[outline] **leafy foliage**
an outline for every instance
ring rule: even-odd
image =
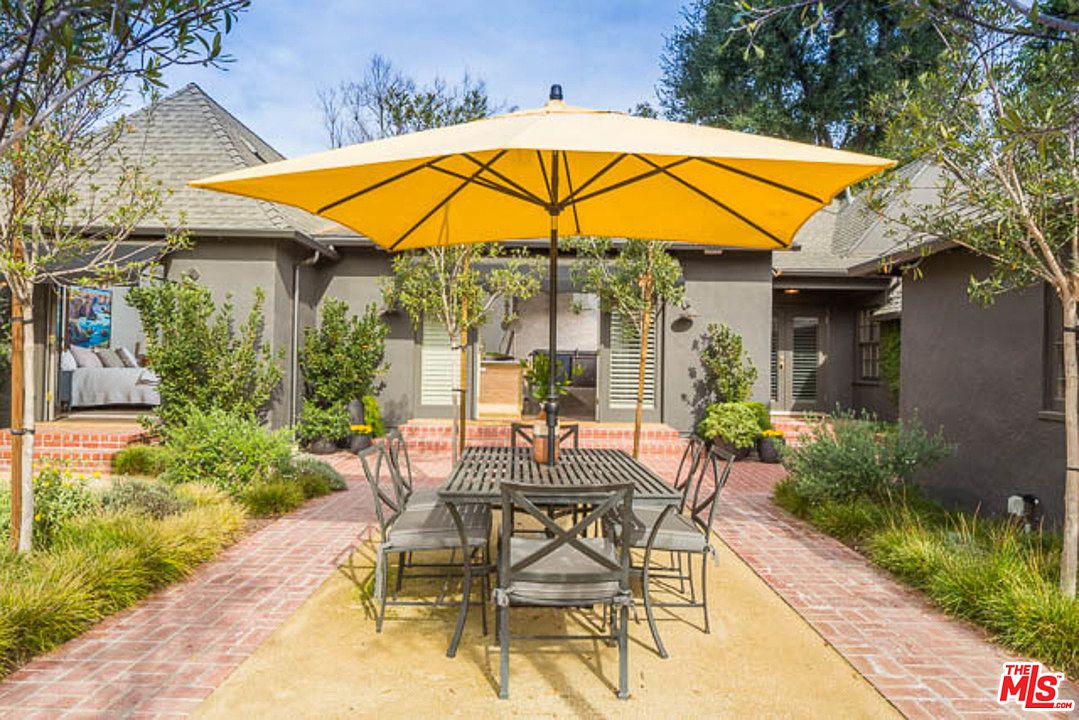
[[[726,402],[731,403],[748,401],[759,373],[745,349],[741,335],[726,325],[710,323],[705,333],[701,355],[701,361],[705,371],[706,378],[716,402]]]
[[[529,388],[530,397],[540,403],[547,398],[550,373],[550,362],[548,352],[537,352],[526,358],[521,359],[519,363],[523,371],[523,376]],[[566,395],[573,379],[583,374],[583,368],[579,365],[572,365],[569,377],[567,377],[560,366],[557,370],[555,388],[559,396]]]
[[[936,67],[944,43],[928,20],[912,18],[902,3],[852,3],[841,0],[826,0],[800,14],[792,12],[758,23],[742,36],[738,32],[748,21],[747,4],[719,0],[703,0],[695,4],[668,42],[660,93],[663,105],[672,116],[686,120],[838,147],[872,151],[878,147],[890,114],[870,115],[870,100]],[[761,2],[762,12],[782,2]]]
[[[296,428],[297,439],[306,444],[321,440],[336,442],[343,440],[350,434],[350,419],[345,405],[340,403],[328,408],[322,408],[314,400],[304,399],[299,423]]]
[[[349,305],[343,300],[331,298],[324,302],[318,328],[305,328],[303,346],[299,352],[299,362],[304,378],[305,397],[321,408],[328,408],[375,393],[380,389],[378,379],[389,367],[384,360],[387,325],[383,322],[375,305],[368,305],[362,316],[349,315]]]
[[[888,322],[881,325],[880,344],[880,370],[881,376],[894,402],[899,400],[901,377],[900,367],[901,355],[901,330],[898,322]]]
[[[271,432],[252,418],[233,415],[217,408],[206,412],[194,411],[184,425],[169,427],[165,440],[174,452],[174,460],[161,478],[172,485],[193,482],[207,482],[225,491],[234,497],[239,497],[247,486],[270,478],[288,466],[292,450],[290,432],[286,429]]]
[[[209,290],[186,276],[177,282],[155,282],[131,289],[126,299],[139,312],[146,339],[146,353],[150,365],[160,379],[158,388],[161,399],[157,414],[166,430],[183,423],[192,415],[217,410],[248,418],[262,417],[283,376],[283,351],[273,356],[262,340],[265,294],[260,288],[255,291],[254,302],[246,319],[236,328],[233,316],[233,303],[229,298],[217,309]]]
[[[742,449],[752,447],[760,434],[761,430],[757,413],[745,403],[715,403],[709,406],[704,417],[698,424],[697,433],[701,438],[709,440],[719,437],[728,442],[736,448]]]
[[[304,487],[295,482],[283,479],[252,483],[243,490],[239,497],[242,503],[250,514],[256,517],[276,516],[287,513],[301,506],[305,500]]]
[[[108,512],[128,512],[145,515],[155,519],[160,519],[183,512],[191,503],[181,497],[174,488],[161,482],[122,478],[116,480],[111,487],[101,498],[102,509]]]
[[[42,468],[34,478],[35,511],[33,528],[34,544],[39,547],[45,547],[49,545],[55,533],[68,521],[79,516],[88,514],[98,509],[98,502],[83,475],[75,475],[63,468],[49,465]]]
[[[374,437],[382,437],[385,433],[385,426],[382,418],[381,411],[377,398],[372,395],[365,395],[361,398],[364,410],[364,423],[372,428],[370,434]]]
[[[771,430],[772,426],[770,414],[768,408],[764,403],[753,401],[747,401],[743,403],[755,413],[759,427],[762,432]],[[779,433],[778,437],[782,437],[782,433]],[[770,435],[774,437],[778,435]]]
[[[302,481],[304,475],[317,475],[326,479],[327,483],[332,491],[343,491],[348,489],[347,483],[339,472],[326,462],[311,457],[300,457],[292,462],[292,473]]]
[[[837,413],[816,423],[807,435],[803,435],[798,446],[784,449],[784,461],[798,494],[812,502],[886,497],[910,482],[917,471],[950,455],[955,449],[945,441],[941,432],[930,434],[916,420],[889,425],[878,423],[871,416]]]
[[[131,445],[120,450],[112,457],[113,472],[120,475],[138,475],[157,476],[166,470],[171,461],[172,453],[171,449],[163,445]]]

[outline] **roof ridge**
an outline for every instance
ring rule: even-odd
[[[242,154],[231,135],[223,125],[221,114],[241,125],[248,132],[254,133],[244,126],[230,113],[218,104],[195,83],[190,83],[179,92],[193,90],[202,104],[203,112],[229,157],[233,160],[237,169],[243,169],[249,167],[243,160]],[[256,199],[255,201],[267,216],[268,220],[275,226],[287,230],[297,230],[294,226],[286,220],[279,208],[266,201]]]

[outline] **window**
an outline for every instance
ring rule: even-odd
[[[1063,323],[1061,303],[1051,288],[1045,287],[1046,307],[1045,350],[1046,354],[1044,376],[1045,409],[1060,412],[1064,411],[1065,383],[1063,368]]]
[[[873,381],[880,380],[880,323],[874,316],[874,309],[862,309],[858,315],[857,338],[857,363],[860,379]]]
[[[636,407],[640,354],[640,343],[631,321],[616,313],[611,315],[610,335],[609,402],[611,408],[620,409],[632,409]],[[642,407],[647,410],[655,409],[656,405],[655,379],[657,335],[656,330],[657,322],[652,322],[646,358],[645,380]]]
[[[458,384],[460,351],[453,348],[444,325],[436,319],[425,315],[423,319],[421,349],[421,377],[420,404],[432,406],[449,406],[453,404],[453,390]]]

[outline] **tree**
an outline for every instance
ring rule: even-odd
[[[896,150],[934,162],[944,174],[940,197],[931,205],[909,208],[898,221],[910,230],[910,244],[922,246],[930,239],[959,246],[992,261],[990,275],[971,280],[970,296],[986,302],[1008,290],[1043,282],[1053,290],[1062,305],[1063,336],[1074,340],[1079,319],[1079,24],[1074,3],[1063,0],[1032,5],[1014,0],[956,4],[911,0],[903,5],[913,16],[930,18],[948,47],[937,70],[905,85],[897,96],[879,98],[894,114],[885,143]],[[1079,358],[1075,341],[1066,341],[1062,349],[1065,384],[1066,467],[1064,474],[1064,520],[1060,586],[1066,596],[1075,597],[1079,552]],[[777,6],[789,13],[802,2]],[[762,19],[769,8],[763,5],[753,10]]]
[[[407,312],[416,327],[420,327],[425,316],[437,318],[446,331],[452,348],[460,350],[461,374],[461,424],[457,451],[463,450],[467,379],[466,353],[470,334],[485,323],[490,309],[499,300],[529,299],[540,289],[542,269],[524,250],[507,252],[500,244],[444,246],[394,255],[392,262],[393,276],[384,283],[384,295],[387,306],[399,306]]]
[[[479,119],[497,111],[488,97],[484,83],[465,75],[460,84],[453,87],[437,77],[430,86],[421,87],[398,71],[383,57],[374,55],[360,81],[344,81],[334,88],[325,88],[318,93],[323,117],[331,146],[337,147],[347,142],[362,142]],[[403,259],[394,259],[395,281],[387,292],[391,301],[436,315],[446,327],[452,347],[461,349],[460,386],[453,400],[461,403],[456,414],[459,424],[458,449],[464,449],[466,417],[467,363],[468,331],[481,323],[489,305],[483,295],[484,285],[474,274],[476,260],[495,257],[502,252],[502,246],[482,247],[474,245],[434,248],[406,254]],[[511,257],[510,266],[516,268],[517,276],[513,281],[519,293],[536,284],[525,296],[502,293],[505,297],[530,297],[538,288],[538,276],[531,272],[524,272],[523,257]],[[419,324],[423,317],[412,314],[414,322]]]
[[[726,403],[737,403],[749,400],[758,372],[747,352],[745,351],[742,336],[724,324],[710,323],[707,328],[701,353],[701,361],[715,402]]]
[[[880,142],[886,117],[867,115],[870,98],[935,67],[944,45],[929,21],[911,21],[897,2],[834,0],[813,4],[815,23],[807,23],[799,13],[787,12],[754,26],[751,43],[743,42],[736,32],[748,21],[746,3],[727,0],[702,0],[685,13],[684,22],[667,42],[661,86],[661,102],[669,114],[677,118],[831,146],[872,152]]]
[[[79,96],[93,87],[113,89],[123,87],[127,79],[137,79],[145,89],[162,86],[161,71],[174,64],[220,64],[231,59],[222,53],[222,35],[230,31],[238,13],[248,6],[250,0],[44,0],[0,0],[0,155],[4,155],[20,140],[59,113],[71,114]]]
[[[684,298],[681,266],[660,242],[633,239],[627,240],[611,255],[613,243],[609,238],[571,238],[566,245],[577,254],[577,260],[571,267],[571,276],[579,287],[598,296],[602,311],[617,314],[630,321],[640,345],[638,369],[638,380],[634,427],[633,456],[639,456],[649,336],[654,322],[666,303],[681,304]]]

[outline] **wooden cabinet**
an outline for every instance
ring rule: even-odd
[[[482,361],[481,366],[478,410],[479,416],[499,416],[520,417],[523,401],[523,370],[518,363],[514,361]]]

